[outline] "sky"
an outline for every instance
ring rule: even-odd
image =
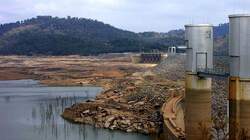
[[[184,28],[184,24],[189,24],[208,23],[216,25],[223,23],[228,22],[228,14],[250,13],[250,0],[0,0],[0,24],[19,21],[39,15],[49,15],[61,17],[65,17],[69,16],[74,17],[79,17],[95,19],[122,29],[137,32],[151,31],[164,32],[174,29]]]

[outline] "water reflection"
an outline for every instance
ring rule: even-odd
[[[186,139],[191,140],[201,140],[210,139],[211,118],[211,91],[207,90],[192,90],[188,89],[187,91],[186,89],[185,102],[185,123]]]
[[[86,127],[83,125],[69,124],[71,123],[66,122],[60,118],[59,119],[59,115],[63,112],[64,108],[65,108],[78,102],[80,102],[80,100],[84,100],[84,98],[74,96],[72,97],[58,97],[55,99],[45,101],[41,101],[36,104],[37,105],[32,108],[32,123],[34,127],[33,132],[37,133],[46,139],[51,135],[53,137],[57,140],[58,139],[63,139],[59,136],[63,135],[64,140],[65,139],[69,139],[70,137],[70,133],[73,131],[78,132],[79,138],[80,139],[85,139],[86,132],[84,131]],[[60,124],[63,124],[63,128],[60,128]],[[62,134],[58,134],[58,133],[62,133]]]
[[[17,82],[17,86],[15,86],[15,81],[2,82],[7,86],[0,86],[0,112],[1,116],[0,123],[0,139],[7,140],[78,140],[129,140],[150,140],[151,138],[147,136],[138,134],[131,134],[118,131],[111,131],[104,129],[97,129],[91,126],[74,124],[68,122],[61,118],[61,114],[66,106],[68,107],[78,102],[93,98],[94,98],[96,94],[100,93],[101,89],[100,88],[78,87],[47,87],[35,86],[35,84],[30,81],[24,82],[25,84],[23,88],[20,81]],[[27,83],[33,84],[31,88],[27,84]],[[11,131],[11,135],[8,133]]]
[[[230,101],[229,104],[229,135],[231,140],[246,140],[250,139],[250,108],[249,110],[250,105],[250,101]]]

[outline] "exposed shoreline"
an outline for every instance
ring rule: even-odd
[[[94,86],[103,87],[104,91],[93,100],[86,102],[76,104],[69,108],[65,109],[62,115],[64,118],[73,122],[90,124],[98,127],[121,130],[129,132],[137,132],[147,134],[157,133],[161,131],[162,123],[162,115],[159,116],[160,108],[170,95],[179,95],[184,93],[184,80],[185,76],[184,69],[185,56],[178,56],[170,57],[159,65],[155,66],[154,65],[136,64],[131,63],[129,55],[116,55],[109,54],[95,57],[71,56],[47,56],[42,57],[12,56],[0,56],[0,80],[9,80],[30,79],[39,80],[41,84],[49,86]],[[213,127],[218,127],[217,121],[225,123],[227,111],[227,80],[224,78],[214,78],[212,93],[212,109]],[[224,127],[220,128],[219,131],[224,131]]]
[[[126,85],[121,88],[116,87],[105,91],[101,94],[97,96],[95,100],[77,104],[65,109],[64,113],[61,115],[66,119],[78,123],[84,123],[93,125],[97,127],[121,130],[128,132],[137,132],[145,134],[155,134],[161,132],[163,120],[161,115],[160,110],[163,104],[169,96],[170,92],[174,94],[182,94],[184,91],[182,85],[171,83],[173,82],[165,81],[158,82],[158,85],[155,85],[147,80],[143,79],[146,80],[142,83],[147,83],[147,85],[144,84],[140,85],[133,85],[133,83],[125,80],[127,85]],[[124,84],[124,82],[117,82],[120,84]],[[180,89],[178,91],[174,89]]]
[[[77,123],[91,124],[97,127],[121,130],[128,132],[135,132],[147,134],[152,134],[159,133],[161,130],[163,121],[160,112],[161,107],[168,97],[169,93],[173,93],[178,94],[184,91],[182,84],[163,78],[154,72],[153,73],[154,65],[136,64],[131,63],[129,56],[117,56],[113,57],[108,55],[107,56],[97,57],[68,56],[58,57],[37,57],[15,56],[4,56],[0,57],[0,66],[2,67],[0,71],[0,80],[32,79],[39,80],[41,84],[44,84],[48,86],[96,86],[103,87],[104,91],[95,98],[97,99],[82,103],[76,104],[69,108],[65,109],[62,115],[67,120]]]

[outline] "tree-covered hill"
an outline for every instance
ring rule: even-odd
[[[81,18],[73,18],[69,17],[65,18],[61,18],[48,16],[38,16],[35,18],[29,19],[22,21],[0,25],[0,54],[5,55],[9,55],[13,54],[20,55],[69,55],[73,54],[86,55],[94,55],[102,53],[134,52],[145,51],[150,51],[155,49],[160,50],[167,50],[168,46],[184,45],[184,30],[173,30],[166,33],[148,32],[140,33],[136,33],[119,29],[112,26],[96,20]],[[215,34],[219,36],[226,34],[227,30],[226,24],[223,24],[215,28]]]
[[[217,38],[226,37],[229,33],[229,23],[225,23],[223,24],[219,24],[218,26],[214,26],[214,37]]]
[[[39,17],[15,23],[1,25],[0,30],[0,50],[1,54],[19,54],[30,55],[35,54],[54,55],[77,54],[81,54],[85,55],[90,54],[95,54],[104,52],[108,52],[115,47],[112,43],[123,45],[118,42],[126,42],[129,44],[138,43],[138,35],[132,32],[124,31],[98,21],[88,19],[68,18],[54,18],[50,16],[37,16]],[[122,48],[117,47],[115,51],[132,51],[135,49],[134,46],[129,46],[126,48]]]

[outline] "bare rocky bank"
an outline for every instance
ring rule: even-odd
[[[65,109],[62,115],[64,118],[72,122],[89,124],[93,125],[97,127],[104,128],[122,130],[128,132],[137,132],[147,134],[153,134],[161,132],[163,120],[161,115],[160,110],[162,106],[171,95],[179,95],[184,93],[184,85],[183,78],[180,78],[184,71],[182,70],[184,56],[175,56],[174,58],[170,57],[167,61],[167,59],[157,66],[147,71],[143,72],[135,72],[129,77],[122,79],[113,81],[113,87],[105,91],[99,95],[93,100],[73,105],[72,107]],[[176,75],[180,76],[176,79]],[[161,71],[163,68],[165,71]],[[175,70],[179,67],[179,69]]]
[[[179,95],[184,93],[184,88],[185,68],[184,70],[185,55],[179,55],[175,56],[171,56],[155,67],[151,70],[150,74],[146,74],[143,71],[137,80],[133,79],[125,79],[115,82],[116,87],[114,87],[100,94],[95,100],[77,104],[65,110],[62,116],[66,119],[74,122],[94,125],[97,127],[122,130],[129,132],[136,132],[148,134],[157,133],[161,131],[163,121],[160,113],[160,109],[164,102],[172,95]],[[212,88],[212,105],[213,125],[213,129],[216,129],[217,133],[222,133],[225,129],[226,112],[227,104],[226,105],[227,97],[227,82],[226,78],[214,78]],[[215,65],[222,65],[218,64]]]
[[[160,133],[163,121],[161,116],[160,110],[163,104],[171,94],[181,94],[184,92],[183,85],[168,81],[163,80],[157,81],[154,76],[145,76],[141,84],[133,84],[137,81],[126,80],[118,81],[119,86],[105,91],[96,97],[96,99],[92,101],[92,100],[82,103],[76,104],[71,107],[66,109],[62,115],[66,119],[77,123],[81,123],[90,124],[101,128],[105,128],[121,130],[128,132],[137,132],[147,134]]]
[[[76,104],[69,108],[65,109],[62,115],[65,118],[73,122],[90,124],[98,127],[123,130],[128,132],[153,133],[158,133],[161,129],[162,119],[160,113],[160,109],[162,105],[168,98],[171,94],[180,94],[184,93],[184,85],[185,71],[184,67],[185,61],[185,55],[171,56],[164,60],[158,65],[154,67],[148,65],[132,64],[128,55],[120,55],[116,56],[112,55],[103,55],[105,56],[94,57],[72,56],[62,56],[58,57],[50,56],[38,57],[16,56],[0,56],[0,68],[0,80],[17,79],[26,79],[28,78],[40,80],[42,84],[53,86],[82,86],[91,85],[104,87],[104,91],[93,100]],[[222,133],[225,129],[227,109],[227,78],[213,78],[212,107],[212,112],[214,124],[214,128]],[[214,63],[220,67],[225,64],[226,59],[217,58]]]

